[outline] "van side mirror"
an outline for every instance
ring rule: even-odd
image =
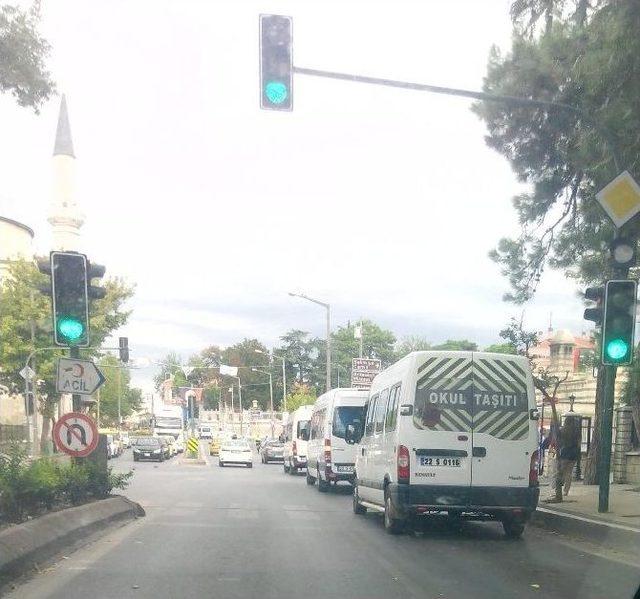
[[[347,424],[345,431],[345,441],[349,444],[356,444],[360,442],[362,436],[360,426],[353,424]]]
[[[400,415],[403,416],[411,416],[413,413],[413,405],[407,404],[405,404],[400,406]]]

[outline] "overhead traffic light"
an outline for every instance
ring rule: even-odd
[[[585,309],[583,317],[586,320],[594,322],[596,327],[602,326],[603,308],[605,290],[604,287],[592,287],[586,289],[584,294],[586,299],[595,302],[595,306]]]
[[[292,17],[277,15],[260,15],[260,104],[262,109],[286,111],[291,111],[293,105],[292,86],[293,82],[292,73],[293,68],[292,59]]]
[[[637,281],[625,279],[607,281],[605,291],[604,312],[602,330],[602,364],[613,365],[630,364],[633,359],[633,347],[636,315],[637,293]]]

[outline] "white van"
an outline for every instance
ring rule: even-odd
[[[300,407],[290,414],[288,420],[284,426],[283,434],[284,450],[283,454],[284,460],[284,472],[294,475],[301,469],[307,467],[307,443],[309,436],[309,422],[311,417],[313,405],[305,405]]]
[[[319,492],[327,491],[331,482],[347,481],[353,483],[355,470],[356,446],[345,441],[346,426],[351,425],[357,428],[362,426],[368,397],[368,391],[339,388],[325,393],[318,398],[313,407],[310,425],[310,435],[307,447],[307,484],[314,485],[317,479]]]
[[[518,537],[537,506],[539,494],[537,475],[537,416],[533,382],[527,358],[519,356],[474,352],[421,351],[412,353],[376,376],[372,383],[363,432],[348,426],[346,440],[359,442],[353,503],[354,512],[361,514],[370,509],[384,512],[385,529],[393,533],[400,532],[414,516],[441,513],[452,517],[502,521],[506,536]]]

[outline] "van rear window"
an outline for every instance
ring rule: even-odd
[[[349,424],[359,424],[355,427],[361,430],[361,426],[364,419],[365,406],[339,406],[334,411],[334,417],[332,425],[332,435],[339,438],[345,438],[346,426]]]

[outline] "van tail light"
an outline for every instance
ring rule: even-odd
[[[296,442],[295,439],[292,443],[292,453],[294,456],[297,455],[297,449]]]
[[[536,449],[532,454],[530,462],[529,479],[529,486],[532,487],[538,486],[539,483],[538,478],[538,470],[539,466],[538,462],[539,458],[539,453]]]
[[[398,483],[409,483],[410,475],[410,459],[409,450],[404,445],[399,445],[397,452],[397,473]]]
[[[324,439],[324,451],[325,471],[327,475],[331,474],[332,470],[331,446],[331,439]]]

